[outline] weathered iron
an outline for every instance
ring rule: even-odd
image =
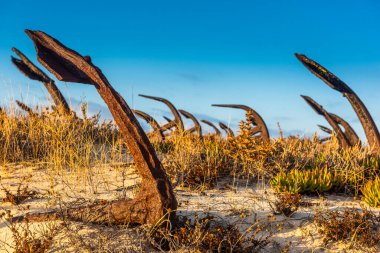
[[[184,130],[183,122],[179,113],[175,106],[168,100],[160,97],[151,96],[139,94],[139,96],[150,99],[158,101],[163,103],[167,106],[168,106],[174,116],[174,120],[171,121],[161,127],[161,129],[163,132],[172,128],[175,128],[178,132],[182,133]]]
[[[262,141],[265,142],[270,142],[270,137],[269,132],[264,120],[262,118],[256,111],[249,107],[245,105],[235,104],[214,104],[211,106],[222,107],[241,109],[245,110],[246,112],[250,111],[252,114],[251,122],[252,121],[255,127],[254,127],[252,132],[251,135],[257,137]]]
[[[233,137],[235,136],[234,133],[231,128],[228,127],[228,126],[221,122],[219,122],[219,124],[220,128],[224,130],[226,133],[228,138],[229,137]]]
[[[212,128],[213,128],[215,132],[215,136],[218,138],[221,138],[221,133],[220,131],[214,124],[207,120],[202,120],[200,121],[206,124]]]
[[[146,113],[138,110],[132,110],[136,115],[143,119],[152,127],[153,131],[149,133],[147,133],[147,135],[158,139],[160,141],[164,140],[164,136],[160,128],[160,126],[156,120],[153,117]]]
[[[162,165],[158,158],[154,149],[139,123],[125,101],[113,88],[99,68],[92,64],[90,57],[84,57],[72,50],[68,48],[52,37],[40,31],[36,31],[26,30],[26,32],[33,41],[38,55],[39,62],[55,75],[59,80],[69,82],[75,82],[94,85],[110,110],[123,136],[142,179],[141,187],[135,198],[131,200],[118,200],[107,202],[96,203],[92,205],[83,207],[71,208],[65,211],[65,216],[69,219],[74,219],[87,220],[94,223],[123,224],[155,224],[161,220],[166,214],[171,221],[175,216],[174,210],[177,208],[177,202],[170,182],[166,175]],[[33,217],[39,220],[41,216],[29,214],[28,219],[33,222]],[[84,213],[93,214],[87,218],[83,217]],[[56,211],[55,216],[60,216]]]
[[[350,146],[350,142],[348,140],[346,136],[338,124],[324,108],[319,104],[311,98],[307,96],[301,95],[301,96],[314,111],[318,114],[324,116],[324,117],[333,129],[336,134],[338,140],[341,147],[345,148]]]
[[[301,54],[294,54],[300,60],[303,65],[333,89],[343,94],[343,96],[347,98],[357,115],[362,125],[366,135],[369,146],[370,146],[375,154],[380,155],[380,135],[377,127],[371,115],[368,110],[364,104],[354,91],[345,83],[337,77],[332,73],[316,62]]]
[[[193,127],[189,129],[184,132],[185,134],[187,133],[191,133],[196,132],[199,138],[202,138],[202,128],[200,124],[194,115],[184,110],[180,110],[182,109],[178,110],[185,118],[190,119],[193,121],[194,125]]]
[[[71,111],[69,107],[67,102],[62,94],[59,90],[54,81],[49,77],[40,69],[36,66],[21,52],[17,48],[12,48],[12,51],[18,55],[20,59],[14,58],[16,57],[10,56],[13,63],[19,70],[19,71],[32,80],[36,80],[42,82],[51,96],[54,102],[57,107],[57,111],[62,115],[70,115]]]
[[[28,113],[29,116],[34,117],[38,115],[31,109],[33,108],[31,108],[24,103],[18,100],[16,100],[16,104],[23,110]]]

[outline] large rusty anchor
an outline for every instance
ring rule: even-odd
[[[362,125],[366,135],[369,146],[370,146],[375,154],[380,155],[380,135],[376,125],[371,115],[368,110],[364,104],[354,91],[345,83],[337,77],[332,73],[316,62],[308,58],[304,55],[300,54],[294,54],[303,64],[303,65],[333,89],[341,93],[350,103],[358,117]]]
[[[139,94],[139,96],[150,99],[158,101],[163,103],[167,106],[168,106],[174,116],[174,120],[172,120],[166,124],[162,126],[161,127],[161,131],[164,132],[173,128],[174,128],[180,133],[182,133],[184,130],[183,122],[179,113],[175,106],[168,100],[163,98],[152,96],[145,95]]]
[[[192,128],[185,130],[184,134],[188,133],[191,133],[196,132],[199,138],[202,138],[202,128],[200,124],[194,115],[184,110],[180,110],[182,109],[178,110],[185,118],[190,119],[193,121],[194,125]]]
[[[97,90],[107,105],[114,118],[134,160],[136,166],[142,178],[142,183],[139,191],[134,199],[130,200],[118,200],[93,204],[93,205],[65,210],[65,217],[76,220],[85,220],[96,223],[121,224],[155,224],[161,220],[166,214],[172,220],[176,214],[173,212],[177,207],[177,202],[170,182],[166,175],[163,167],[158,158],[152,145],[129,107],[125,101],[114,89],[108,81],[99,68],[92,64],[90,57],[84,57],[73,50],[68,48],[52,37],[40,31],[36,31],[26,30],[26,32],[33,41],[38,55],[38,61],[61,81],[72,82],[94,85]],[[31,221],[40,219],[45,214],[36,215],[30,214],[27,216]],[[83,217],[84,213],[91,214],[90,217]],[[58,217],[58,212],[53,212]]]
[[[59,90],[54,81],[49,77],[40,69],[36,66],[22,53],[16,48],[11,49],[18,55],[20,59],[18,59],[12,56],[11,59],[13,63],[19,70],[19,71],[32,80],[36,80],[42,82],[51,96],[57,108],[58,112],[62,115],[70,115],[71,111],[67,102],[62,94]]]
[[[244,105],[236,104],[214,104],[211,106],[232,108],[241,109],[245,110],[246,112],[250,111],[252,113],[252,117],[251,120],[255,126],[252,131],[251,136],[255,137],[264,142],[270,142],[270,137],[269,132],[264,120],[262,118],[256,111],[249,107]]]
[[[200,121],[214,129],[215,133],[214,134],[217,138],[221,138],[221,133],[219,129],[211,122],[207,120],[203,120],[205,119],[202,120]]]

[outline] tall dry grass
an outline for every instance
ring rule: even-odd
[[[153,143],[174,185],[182,185],[201,189],[213,187],[219,179],[231,177],[235,179],[244,178],[248,182],[259,181],[266,185],[269,180],[279,173],[285,173],[293,169],[304,170],[326,167],[334,173],[339,172],[345,183],[344,192],[359,194],[362,186],[369,180],[375,177],[379,171],[379,158],[373,156],[368,148],[357,146],[346,149],[339,148],[338,142],[334,136],[328,143],[321,143],[320,139],[315,135],[311,138],[302,138],[293,136],[285,138],[272,139],[270,143],[263,143],[250,136],[251,123],[247,114],[247,119],[241,122],[238,136],[226,139],[221,139],[208,136],[200,139],[192,135],[175,134],[169,137],[165,142]],[[101,122],[99,114],[88,118],[86,104],[82,108],[83,119],[73,116],[63,117],[51,110],[37,110],[36,114],[28,115],[18,110],[4,111],[0,112],[0,160],[3,166],[12,163],[28,162],[44,164],[55,170],[81,171],[100,164],[121,163],[129,162],[130,158],[116,126],[111,123]]]

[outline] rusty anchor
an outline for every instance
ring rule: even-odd
[[[246,112],[250,111],[252,113],[252,117],[251,120],[255,126],[251,134],[253,136],[264,142],[270,142],[270,139],[269,132],[264,120],[262,118],[256,111],[249,107],[245,105],[235,104],[214,104],[211,106],[220,107],[242,109],[246,111]]]
[[[226,133],[228,138],[234,137],[235,136],[234,133],[231,128],[230,128],[225,124],[221,122],[219,122],[219,124],[220,128],[224,130]]]
[[[178,110],[185,118],[190,119],[193,121],[194,125],[193,127],[189,129],[184,131],[185,135],[187,133],[191,133],[196,132],[199,138],[202,138],[202,128],[199,122],[194,115],[184,110],[180,110],[182,109]]]
[[[143,119],[152,127],[153,131],[149,133],[147,133],[147,135],[157,139],[158,141],[162,141],[164,140],[164,136],[159,124],[153,117],[146,113],[138,110],[132,110],[137,116]]]
[[[165,132],[166,131],[172,128],[174,128],[180,133],[182,133],[184,130],[183,122],[179,113],[175,106],[168,100],[160,97],[151,96],[139,94],[139,96],[150,99],[158,101],[163,103],[167,106],[168,106],[174,116],[174,120],[172,120],[166,124],[162,126],[161,127],[161,131]]]
[[[380,156],[380,135],[377,127],[371,115],[368,110],[364,104],[354,91],[345,83],[325,68],[316,62],[301,54],[294,54],[308,70],[318,77],[330,87],[335,90],[341,93],[350,103],[358,117],[362,125],[366,135],[367,140],[374,153]]]
[[[350,144],[346,136],[338,124],[326,110],[319,104],[311,98],[307,96],[301,95],[301,96],[314,111],[318,114],[324,116],[324,117],[333,129],[338,139],[339,143],[341,147],[346,148],[350,146]]]
[[[203,120],[205,119],[202,120],[200,121],[214,129],[215,133],[214,135],[218,138],[221,138],[221,133],[219,129],[211,122],[207,120]]]
[[[123,136],[142,179],[141,187],[135,198],[131,200],[119,200],[102,202],[83,207],[71,208],[65,211],[65,217],[75,220],[87,220],[94,223],[121,224],[155,224],[167,215],[170,220],[173,220],[177,206],[177,202],[170,182],[166,175],[163,167],[157,156],[153,147],[131,110],[125,101],[113,88],[99,68],[92,64],[90,57],[84,57],[73,50],[68,48],[52,37],[40,31],[36,31],[26,30],[26,32],[33,41],[38,55],[38,61],[61,81],[82,83],[94,85],[110,110]],[[30,221],[39,220],[45,216],[54,217],[60,216],[57,211],[44,214],[29,214],[27,216]],[[83,213],[92,214],[90,218],[84,218]]]

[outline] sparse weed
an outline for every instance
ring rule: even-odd
[[[256,222],[243,233],[240,232],[237,226],[217,218],[209,214],[205,214],[203,218],[196,216],[192,219],[185,216],[179,218],[177,225],[174,229],[162,228],[154,228],[150,233],[153,245],[158,249],[167,251],[186,250],[192,252],[256,252],[266,246],[270,241],[272,234],[269,227]]]
[[[44,226],[40,226],[39,229],[34,228],[32,230],[31,225],[26,218],[23,223],[15,223],[11,222],[13,216],[9,210],[2,213],[1,218],[8,220],[8,226],[12,234],[13,243],[12,248],[14,249],[13,253],[47,253],[53,242],[53,239],[59,231],[59,225],[55,224],[49,224]],[[9,242],[0,242],[4,244],[4,243],[9,245]]]
[[[350,243],[350,246],[355,246],[355,244],[366,247],[379,246],[380,240],[380,217],[365,209],[361,212],[354,208],[347,208],[342,211],[324,211],[318,210],[314,218],[314,221],[318,228],[318,232],[324,236],[324,243],[339,241],[344,241]]]
[[[290,217],[293,213],[297,211],[299,206],[300,206],[301,200],[301,195],[297,193],[293,194],[288,192],[284,192],[276,195],[277,199],[273,204],[269,202],[270,205],[272,210],[275,215],[282,214],[288,217]]]

